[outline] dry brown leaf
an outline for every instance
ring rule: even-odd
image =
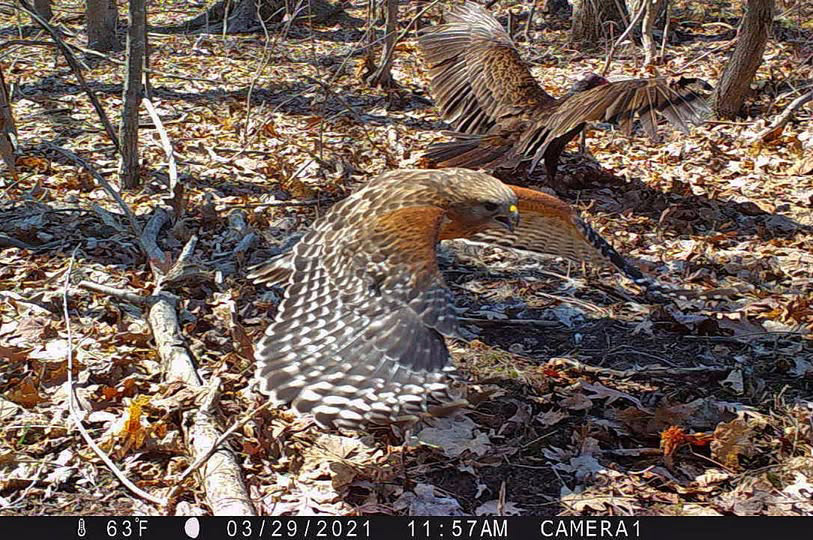
[[[552,426],[558,423],[568,417],[569,415],[563,411],[558,409],[554,409],[549,411],[538,414],[534,419],[538,422],[544,426]]]
[[[809,175],[813,174],[813,157],[809,154],[802,157],[796,162],[788,169],[787,173],[793,175]]]
[[[6,398],[15,403],[29,409],[37,405],[46,401],[46,399],[40,395],[36,384],[32,376],[27,376],[6,394]]]
[[[750,455],[751,449],[751,442],[750,438],[751,430],[746,421],[740,418],[737,418],[729,422],[719,424],[713,434],[713,439],[711,442],[711,452],[712,458],[733,470],[740,470],[739,455]]]

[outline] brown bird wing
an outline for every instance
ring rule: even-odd
[[[393,192],[397,187],[387,182],[358,193],[333,207],[295,246],[290,254],[271,266],[280,270],[276,277],[287,276],[287,287],[276,317],[255,350],[260,391],[279,401],[290,402],[298,412],[312,412],[319,424],[354,427],[360,424],[392,421],[422,411],[430,395],[447,400],[449,357],[443,336],[457,336],[457,322],[449,294],[437,269],[435,246],[443,211],[433,206],[405,207]],[[258,269],[255,274],[262,276],[273,275]]]
[[[668,301],[666,297],[680,297],[684,291],[671,289],[655,282],[629,263],[614,248],[580,217],[569,205],[557,198],[535,190],[514,186],[508,186],[517,194],[520,222],[513,232],[502,229],[491,229],[473,236],[470,240],[499,245],[513,249],[534,253],[568,258],[575,261],[603,266],[610,265],[618,269],[628,278],[638,285],[645,289],[650,299],[660,302]]]
[[[619,124],[625,134],[630,135],[634,119],[639,119],[644,130],[653,140],[657,140],[659,116],[663,116],[671,124],[685,133],[689,133],[689,124],[701,124],[710,112],[709,106],[700,94],[695,91],[698,86],[708,90],[708,85],[697,79],[684,78],[678,79],[650,78],[646,79],[635,79],[613,82],[567,96],[561,100],[553,112],[524,134],[519,145],[519,152],[528,157],[533,156],[532,169],[543,156],[547,148],[553,141],[585,123],[594,122],[610,122]]]
[[[426,29],[418,40],[427,65],[431,80],[431,91],[444,119],[457,131],[473,134],[486,133],[490,127],[502,119],[527,112],[528,108],[556,101],[540,87],[519,55],[510,37],[495,18],[482,7],[472,2],[467,2],[447,12],[447,23]]]

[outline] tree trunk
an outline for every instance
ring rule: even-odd
[[[396,88],[397,84],[392,76],[391,70],[396,42],[398,26],[398,0],[381,0],[385,2],[386,14],[386,19],[384,44],[382,50],[380,64],[376,69],[373,64],[368,66],[373,73],[366,77],[366,82],[372,86],[378,86],[382,88]],[[375,34],[371,31],[370,35],[373,39]]]
[[[16,133],[16,128],[10,104],[10,97],[5,82],[2,70],[2,65],[0,65],[0,154],[14,180],[18,180],[18,175],[15,164],[15,152],[17,144]]]
[[[146,16],[145,0],[129,0],[129,12],[128,29],[126,42],[127,62],[127,75],[124,86],[123,97],[124,102],[119,134],[121,145],[121,161],[120,168],[121,186],[127,190],[140,186],[140,173],[138,153],[138,113],[143,95],[142,79],[143,71],[143,61],[145,52]]]
[[[34,0],[33,5],[35,12],[43,19],[48,23],[53,16],[51,6],[51,0]]]
[[[724,69],[719,83],[713,95],[714,110],[719,117],[731,119],[737,116],[750,90],[750,84],[757,70],[763,59],[763,55],[773,17],[774,7],[774,0],[743,0],[745,4],[745,13],[738,34],[736,45]]]
[[[616,30],[613,34],[618,35],[624,30],[623,15],[617,7],[623,3],[616,4],[616,0],[573,0],[573,13],[570,37],[570,43],[583,48],[595,48],[607,40],[610,36],[609,30],[604,26],[607,22],[615,25]]]
[[[635,17],[639,10],[643,8],[644,13],[641,19],[641,41],[645,57],[644,61],[645,65],[651,65],[657,62],[657,44],[654,38],[654,30],[656,21],[666,6],[667,0],[628,0],[627,5],[630,17]]]
[[[107,52],[120,49],[120,43],[117,32],[118,13],[116,0],[87,0],[86,9],[87,32],[88,48],[101,52]]]

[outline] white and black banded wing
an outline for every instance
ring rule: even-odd
[[[260,391],[278,402],[289,403],[300,413],[312,413],[320,425],[353,428],[369,424],[387,423],[417,416],[431,401],[450,401],[448,378],[453,373],[444,337],[458,337],[457,322],[448,291],[437,269],[435,254],[438,227],[444,210],[430,206],[408,206],[393,193],[382,203],[385,194],[363,190],[329,210],[296,245],[280,267],[288,271],[284,296],[275,319],[257,345],[255,353]],[[255,270],[260,279],[275,272]]]

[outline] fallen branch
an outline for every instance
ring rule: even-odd
[[[167,497],[172,502],[177,496],[184,481],[202,466],[206,465],[203,475],[206,493],[214,515],[254,515],[254,509],[238,475],[234,475],[240,468],[231,466],[234,457],[231,452],[220,447],[233,433],[260,412],[271,406],[273,402],[267,401],[261,406],[251,411],[231,426],[221,435],[217,436],[216,422],[212,413],[219,395],[220,379],[215,377],[210,382],[207,394],[194,418],[188,434],[196,459],[181,475]],[[235,493],[242,495],[235,498]]]
[[[158,246],[157,235],[171,217],[163,208],[156,208],[146,227],[142,231],[130,210],[118,194],[94,168],[73,153],[53,145],[48,145],[86,168],[119,204],[130,221],[138,243],[148,259],[156,283],[153,293],[147,296],[86,281],[79,282],[79,288],[114,297],[142,306],[150,306],[147,317],[158,351],[166,381],[181,381],[194,388],[202,388],[203,382],[197,371],[195,362],[185,343],[177,315],[177,297],[160,289],[169,282],[176,284],[193,274],[186,272],[197,242],[197,236],[191,237],[170,269],[164,272],[168,259]],[[210,410],[195,416],[195,422],[189,429],[192,444],[191,453],[202,463],[216,454],[204,471],[204,486],[215,491],[206,493],[211,507],[217,515],[230,514],[255,515],[248,493],[240,480],[240,465],[229,448],[220,448],[222,441],[242,424],[237,424],[220,438],[214,436],[217,432],[216,422]],[[172,488],[172,497],[162,499],[152,496],[133,485],[94,442],[80,424],[74,409],[71,338],[67,304],[69,281],[74,259],[72,257],[63,292],[64,313],[68,327],[68,379],[71,390],[69,400],[72,416],[87,443],[123,484],[141,497],[167,509],[171,508],[180,489],[180,481]],[[214,408],[214,397],[210,397],[208,409]],[[231,478],[230,484],[223,483],[226,478]],[[213,386],[215,390],[220,386],[216,381]]]
[[[75,285],[79,288],[104,295],[117,298],[138,306],[147,306],[155,303],[156,299],[152,296],[146,296],[133,292],[115,288],[105,285],[84,280]]]
[[[622,378],[630,378],[642,375],[683,375],[699,373],[727,373],[731,368],[725,367],[706,366],[688,367],[677,367],[656,365],[642,366],[624,370],[617,370],[603,367],[591,366],[570,358],[559,357],[557,358],[552,358],[551,362],[555,364],[564,364],[569,368],[580,372]]]
[[[807,103],[813,100],[813,89],[795,99],[784,109],[782,113],[777,116],[771,124],[756,135],[753,139],[755,141],[761,141],[765,142],[778,137],[796,112]]]
[[[235,426],[220,438],[216,437],[218,430],[216,420],[211,412],[219,385],[216,380],[211,383],[206,407],[202,406],[196,415],[187,435],[191,445],[191,454],[199,461],[206,464],[203,473],[203,482],[208,502],[215,515],[255,515],[248,493],[242,482],[239,463],[230,449],[221,446],[226,437],[240,426]],[[204,384],[196,369],[196,364],[185,343],[177,316],[177,297],[160,289],[168,282],[178,283],[180,276],[184,275],[197,242],[197,237],[193,235],[185,245],[172,267],[164,274],[156,275],[156,286],[152,296],[157,299],[149,310],[148,319],[159,353],[165,380],[179,380],[192,387],[202,388]],[[157,208],[154,216],[164,216],[151,220],[154,226],[145,228],[144,241],[160,253],[156,237],[162,225],[170,217],[161,208]],[[186,475],[174,485],[167,503],[171,508]]]

